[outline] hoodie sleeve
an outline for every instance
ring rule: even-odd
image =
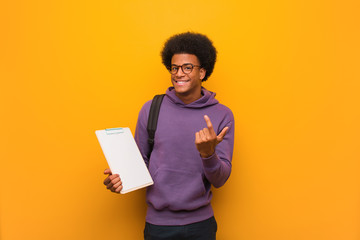
[[[217,133],[218,135],[225,126],[229,127],[229,128],[222,142],[217,145],[214,154],[208,158],[202,158],[203,162],[204,170],[206,177],[213,186],[217,188],[223,186],[229,177],[231,172],[232,164],[232,160],[234,141],[234,129],[235,131],[234,118],[232,113],[229,108],[229,112],[226,115],[224,121],[220,124]]]
[[[148,167],[149,162],[148,155],[150,151],[148,141],[147,123],[149,111],[151,103],[151,99],[150,101],[146,102],[143,106],[139,113],[135,132],[135,140],[143,158],[146,165]]]

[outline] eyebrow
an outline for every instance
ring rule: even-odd
[[[181,65],[171,64],[171,66],[181,66],[187,64],[197,65],[193,63],[185,63]]]

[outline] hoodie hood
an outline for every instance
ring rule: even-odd
[[[174,87],[169,87],[166,92],[167,97],[175,104],[187,108],[201,108],[211,106],[216,104],[219,103],[218,100],[215,99],[216,93],[209,91],[202,87],[202,97],[199,99],[189,104],[185,104],[176,96],[175,92]]]

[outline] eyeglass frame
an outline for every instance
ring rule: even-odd
[[[201,68],[201,65],[195,65],[191,63],[186,63],[182,65],[178,65],[172,64],[168,70],[170,73],[170,74],[174,75],[178,73],[178,72],[181,67],[182,72],[185,74],[189,74],[193,71],[194,67],[198,67]],[[184,66],[186,65],[191,65],[192,67],[191,71],[189,73],[185,73],[183,67]],[[173,66],[177,67],[177,69],[175,73],[172,73],[172,67],[175,67]]]

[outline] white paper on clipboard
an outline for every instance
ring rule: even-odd
[[[110,168],[113,174],[119,174],[122,181],[123,188],[120,193],[124,194],[153,184],[153,181],[139,150],[131,132],[129,128],[110,128],[112,129],[96,130],[95,132],[103,152]]]

